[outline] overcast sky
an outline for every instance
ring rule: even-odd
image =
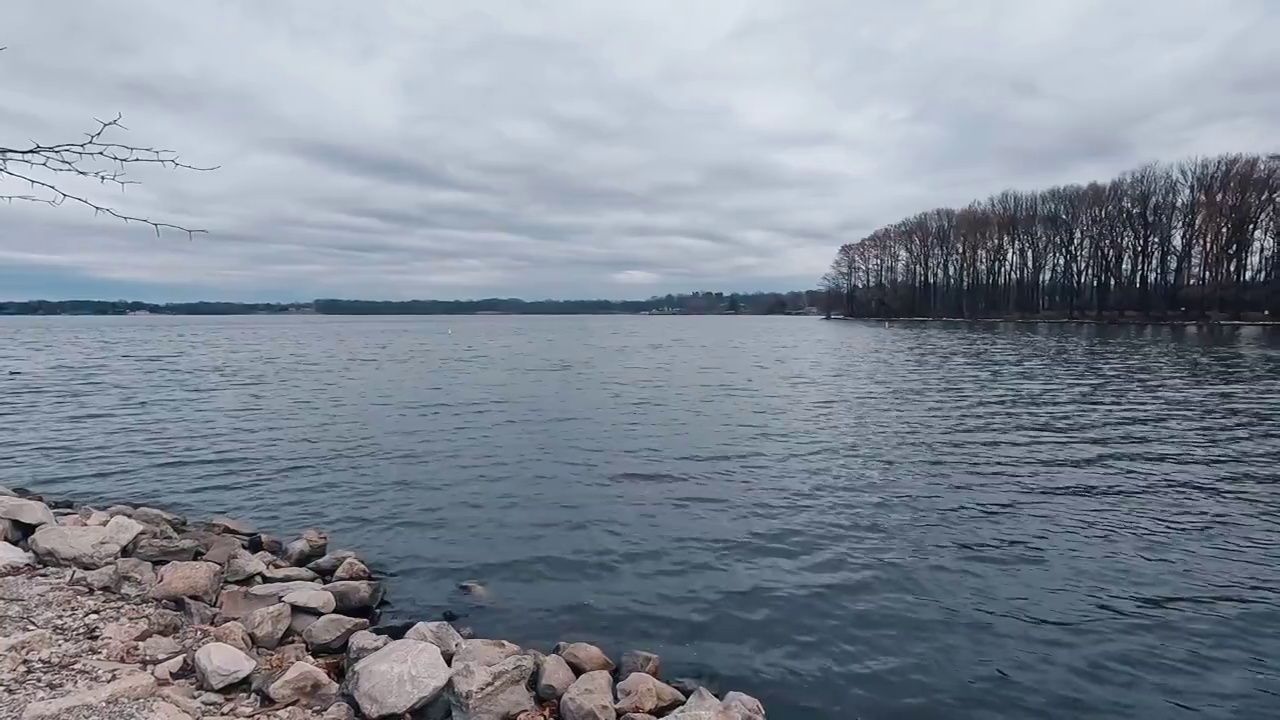
[[[463,298],[489,296],[630,298],[693,290],[798,289],[815,286],[837,246],[915,211],[964,202],[1003,189],[1103,178],[1146,161],[1220,152],[1280,150],[1280,3],[1270,0],[908,0],[629,0],[343,2],[234,0],[217,2],[4,0],[0,20],[0,147],[67,140],[120,111],[129,130],[121,140],[176,149],[190,163],[222,166],[212,173],[134,172],[141,184],[122,194],[97,186],[85,190],[119,211],[210,230],[194,239],[127,226],[73,206],[0,205],[0,298],[126,297],[144,299]],[[27,191],[0,181],[0,194]]]

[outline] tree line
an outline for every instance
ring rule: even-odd
[[[1280,155],[1231,154],[1169,163],[1151,163],[1107,181],[1059,186],[1036,192],[1008,190],[960,209],[942,208],[920,213],[841,246],[823,283],[835,306],[854,317],[984,317],[1109,318],[1113,317],[1255,319],[1280,316]]]

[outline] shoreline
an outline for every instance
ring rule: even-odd
[[[661,658],[641,650],[627,650],[616,663],[595,645],[562,641],[546,654],[502,640],[475,638],[444,620],[377,625],[386,587],[358,552],[331,548],[324,532],[309,529],[287,542],[230,517],[196,521],[153,507],[121,503],[102,510],[0,488],[0,720],[185,720],[264,717],[273,720],[346,720],[382,718],[445,720],[765,720],[764,708],[754,698],[734,691],[718,697],[690,680],[661,681]],[[464,582],[461,590],[482,595],[484,587]]]
[[[1280,321],[1194,320],[1160,320],[1136,318],[1132,319],[1073,319],[981,318],[901,317],[858,317],[834,316],[824,319],[860,322],[930,322],[1012,324],[1050,324],[1105,325],[1161,326],[1180,327],[1280,327]]]

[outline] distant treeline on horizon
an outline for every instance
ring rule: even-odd
[[[0,315],[125,315],[129,314],[220,315],[304,313],[344,315],[585,314],[632,314],[644,312],[669,311],[687,314],[778,314],[797,311],[820,304],[824,293],[816,290],[781,293],[744,293],[696,292],[688,294],[672,294],[633,301],[587,300],[545,300],[529,301],[511,298],[447,301],[434,300],[380,301],[336,299],[318,299],[309,303],[246,303],[224,302],[150,303],[132,301],[69,300],[63,301],[0,301]]]

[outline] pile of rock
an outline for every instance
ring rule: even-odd
[[[683,720],[764,720],[764,709],[751,697],[731,692],[721,700],[703,688],[661,682],[657,655],[636,651],[623,655],[619,668],[601,649],[586,643],[560,643],[549,656],[500,640],[466,638],[448,622],[418,622],[398,640],[372,627],[384,587],[354,552],[330,552],[326,535],[311,529],[287,544],[231,518],[217,518],[198,525],[159,509],[119,505],[102,510],[47,505],[37,496],[18,497],[0,487],[0,576],[22,574],[62,579],[84,592],[110,594],[148,607],[172,627],[157,633],[150,623],[116,623],[103,630],[104,642],[146,673],[132,673],[78,694],[30,702],[21,716],[27,720],[52,716],[70,707],[155,694],[165,698],[164,720],[216,716],[248,717],[271,711],[294,720],[407,717],[417,720],[650,720],[667,717]]]

